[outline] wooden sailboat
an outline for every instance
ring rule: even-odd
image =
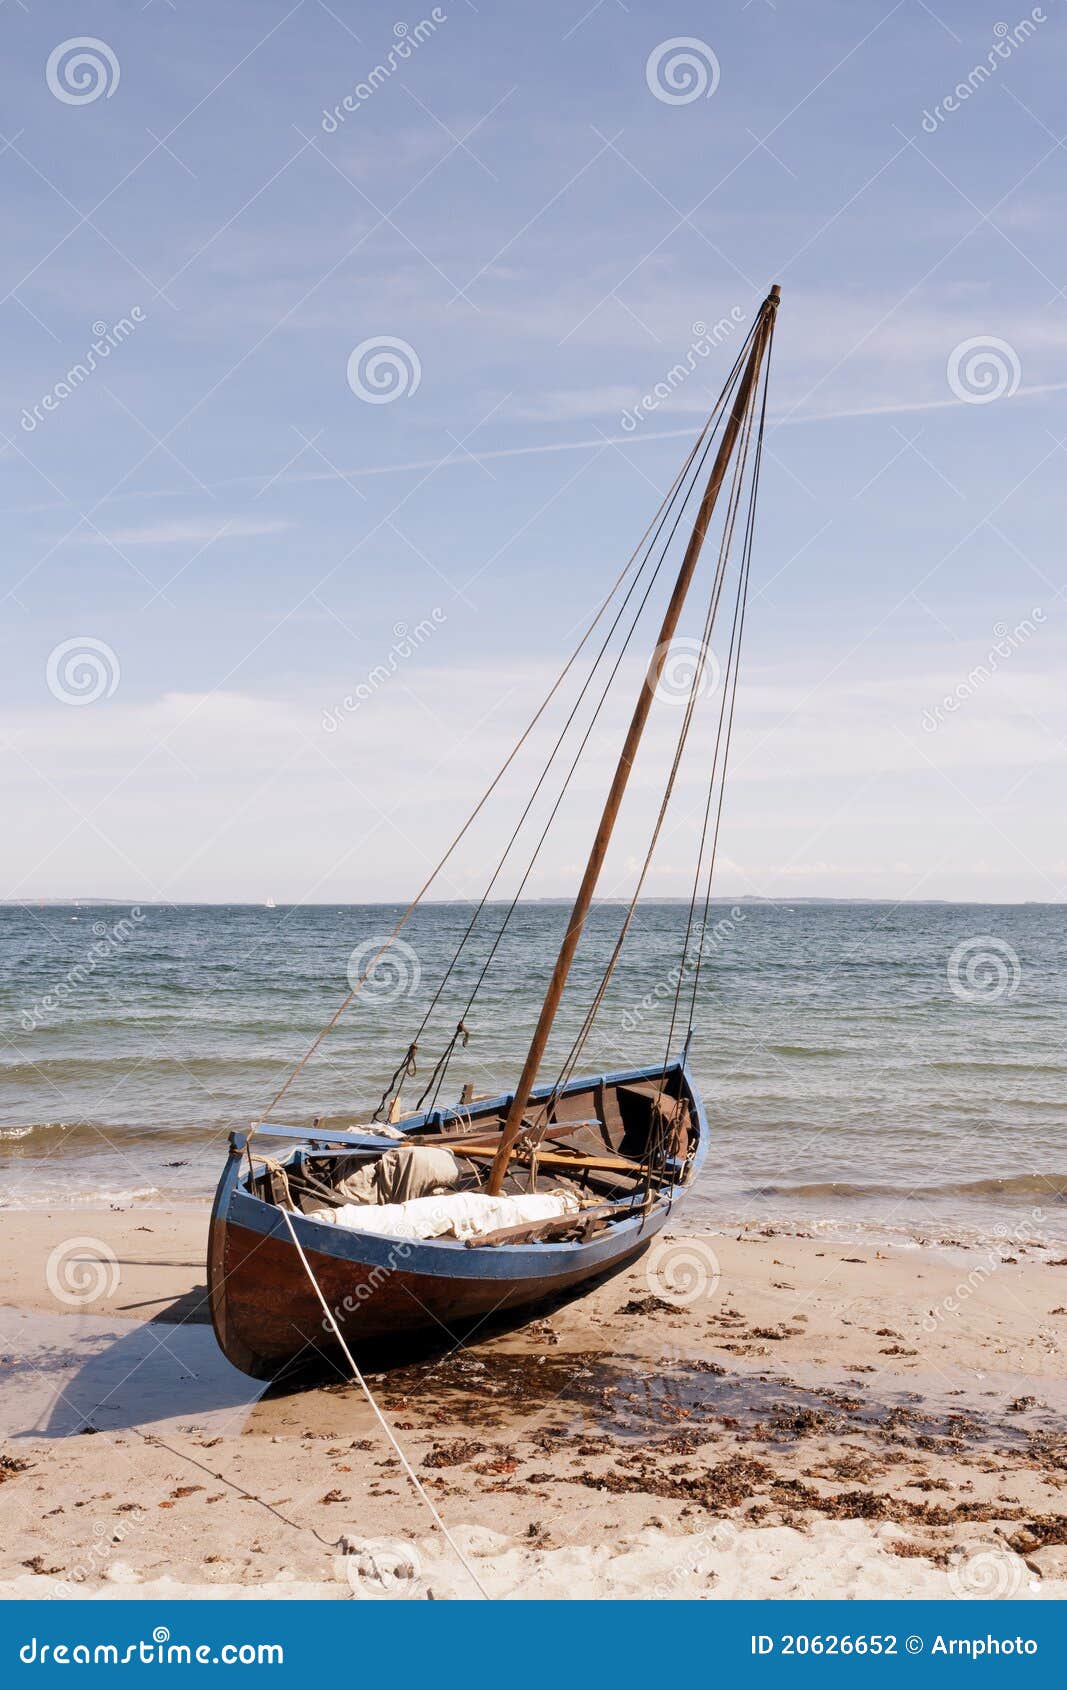
[[[367,1128],[293,1127],[270,1118],[232,1135],[211,1218],[208,1265],[211,1313],[219,1344],[233,1364],[260,1379],[330,1356],[340,1334],[349,1345],[428,1327],[452,1335],[489,1315],[526,1309],[627,1264],[646,1248],[693,1186],[708,1153],[708,1121],[689,1066],[689,1037],[671,1051],[690,981],[689,1033],[691,1037],[737,681],[767,397],[770,351],[780,291],[773,287],[754,320],[716,406],[660,510],[612,593],[631,582],[591,673],[595,674],[633,594],[641,595],[631,634],[691,498],[696,512],[520,1077],[511,1092],[437,1106],[451,1057],[466,1043],[468,1004],[412,1113],[401,1108],[401,1087],[416,1067],[413,1039]],[[576,1065],[619,956],[665,815],[688,736],[738,531],[742,537],[710,781],[666,1052],[639,1067],[576,1078]],[[596,996],[556,1080],[546,1085],[538,1078],[636,756],[718,501],[725,487],[722,537],[685,713],[641,876]],[[443,1153],[450,1173],[447,1189],[397,1203],[387,1188],[423,1165],[429,1152]],[[268,1117],[371,973],[376,956],[274,1099]],[[454,1217],[475,1210],[504,1217],[500,1224],[465,1230]],[[442,866],[500,779],[502,769],[442,860]],[[484,913],[495,875],[460,944],[467,943]],[[546,1193],[551,1214],[531,1217],[536,1193]],[[397,934],[435,877],[435,871],[393,931]],[[421,1037],[453,969],[449,968],[419,1032]],[[594,627],[616,601],[610,594],[594,619]],[[502,927],[480,978],[497,954]],[[549,698],[575,663],[575,652]]]

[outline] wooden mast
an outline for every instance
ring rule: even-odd
[[[775,284],[762,305],[749,357],[739,384],[695,523],[633,714],[579,890],[539,1016],[525,1064],[504,1125],[501,1141],[491,1168],[487,1189],[490,1195],[499,1194],[543,1056],[597,884],[648,715],[697,564],[716,502],[751,400],[780,299],[780,288]]]

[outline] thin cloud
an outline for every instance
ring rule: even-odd
[[[631,433],[600,434],[580,439],[494,449],[480,452],[465,447],[442,456],[389,464],[345,468],[341,473],[349,477],[367,477],[442,467],[474,461],[480,463],[499,459],[601,448],[605,446],[649,444],[661,441],[694,437],[694,425],[652,432],[636,429]],[[769,418],[772,428],[805,423],[826,423],[869,416],[896,415],[961,407],[972,402],[953,397],[939,400],[890,401],[884,404],[822,412],[783,412]],[[1016,400],[1067,390],[1067,381],[1021,387],[1009,398]],[[304,471],[278,477],[279,481],[317,482],[336,480],[337,471]]]
[[[610,434],[602,432],[583,438],[477,451],[466,447],[433,457],[334,470],[293,471],[270,478],[249,474],[224,478],[210,484],[212,489],[241,486],[262,486],[267,479],[275,485],[332,482],[340,476],[355,478],[383,476],[512,458],[645,444],[682,439],[692,440],[695,430],[693,423],[673,429]],[[88,543],[126,545],[186,542],[202,543],[217,538],[242,538],[271,535],[294,527],[293,522],[278,520],[234,519],[218,528],[196,521],[167,523],[105,535],[99,532],[86,532],[80,537]],[[829,423],[864,418],[960,408],[971,402],[952,397],[935,400],[899,400],[866,406],[815,412],[781,411],[768,417],[772,430],[789,425]],[[1021,386],[1014,394],[1001,396],[1000,404],[1067,391],[1067,381]],[[135,489],[118,496],[130,500],[180,498],[186,496],[183,488]],[[59,507],[59,501],[24,507],[0,507],[6,512],[39,512]]]
[[[85,532],[81,537],[85,543],[129,546],[209,542],[218,539],[252,538],[275,534],[293,527],[291,522],[281,519],[234,518],[220,523],[193,519],[167,522],[106,533],[98,531]]]

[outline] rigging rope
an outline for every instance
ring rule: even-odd
[[[422,1037],[509,856],[596,675],[598,669],[659,540],[679,492],[689,477],[689,486],[682,497],[635,616],[558,795],[463,1010],[464,1019],[471,1011],[543,846],[619,668],[622,657],[631,640],[687,506],[700,479],[721,415],[730,397],[756,328],[755,324],[747,335],[713,409],[641,542],[654,530],[638,570],[624,597],[564,725],[475,910],[438,985],[413,1041],[415,1046]],[[446,1050],[445,1067],[454,1047],[454,1040]],[[640,544],[630,560],[631,565],[641,548]],[[380,1109],[389,1091],[387,1086]]]
[[[630,627],[619,649],[605,685],[579,742],[577,750],[520,882],[514,895],[464,1011],[464,1015],[469,1013],[495,955],[511,917],[525,887],[582,757],[642,616],[668,551],[711,445],[709,440],[697,469],[694,481],[679,509],[655,569],[650,577]]]
[[[357,981],[322,1028],[273,1097],[263,1117],[269,1117],[322,1043],[357,996],[378,962],[401,931],[463,839],[521,750],[565,680],[630,570],[665,507],[672,501],[685,471],[684,466],[594,616],[587,629],[570,655],[546,695],[500,767],[439,860],[382,943],[368,961]]]
[[[576,755],[469,998],[464,1017],[474,1003],[596,723],[701,472],[717,426],[763,319],[759,316],[750,328],[714,409],[639,542],[529,722],[444,853],[355,982],[274,1095],[264,1115],[269,1117],[355,998],[378,963],[413,914],[500,783],[562,685],[644,548],[644,554],[553,750],[426,1013],[421,1026],[387,1086],[375,1115],[385,1106],[391,1088],[401,1085],[406,1074],[414,1075],[417,1045],[469,938],[580,706],[589,690],[606,650],[646,569],[681,490],[693,471],[655,566],[643,592],[638,609],[581,740]],[[420,1102],[425,1100],[432,1086],[435,1100],[463,1026],[463,1018],[434,1069]],[[594,1017],[604,991],[600,992],[593,1009]]]
[[[726,773],[731,743],[754,539],[755,520],[767,411],[774,322],[766,344],[760,415],[753,456],[753,466],[724,685],[696,871],[690,903],[682,965],[679,971],[669,1031],[665,1047],[660,1093],[662,1097],[673,1044],[693,918],[693,911],[701,872],[710,811],[718,772],[718,800],[708,864],[699,944],[697,948],[689,1006],[687,1046],[693,1031],[701,968],[705,949],[715,862],[724,801]],[[650,1138],[645,1160],[644,1187],[647,1199],[657,1167],[665,1169],[667,1147],[662,1115]],[[719,770],[720,744],[722,748],[722,764]]]
[[[597,671],[650,558],[669,509],[708,428],[706,424],[661,509],[656,533],[650,541],[639,568],[610,626],[564,726],[557,738],[541,773],[473,914],[438,985],[412,1042],[416,1045],[423,1035],[513,847],[573,723],[576,714],[591,686]],[[464,1013],[471,1009],[474,999],[472,994]],[[484,969],[475,989],[475,995],[484,978]],[[504,924],[505,928],[511,913],[510,908]],[[661,557],[656,573],[662,565]],[[504,934],[502,928],[497,940]],[[599,704],[592,720],[599,711]]]
[[[465,1554],[447,1528],[436,1507],[410,1463],[393,1430],[378,1405],[342,1334],[334,1314],[328,1305],[295,1230],[288,1210],[281,1207],[279,1211],[284,1219],[293,1243],[323,1311],[351,1370],[353,1379],[357,1382],[421,1500],[426,1506],[439,1529],[484,1599],[492,1600],[488,1592]]]
[[[546,1126],[560,1094],[571,1078],[600,1008],[626,939],[665,819],[688,738],[701,682],[706,665],[711,634],[717,614],[744,483],[755,398],[754,390],[744,415],[740,448],[734,462],[726,515],[702,636],[673,760],[648,849],[618,937],[594,997],[548,1098],[538,1111]]]
[[[460,1041],[464,1050],[469,1043],[470,1033],[461,1016],[454,1032],[431,1075],[427,1084],[415,1105],[415,1114],[421,1113],[428,1096],[432,1093],[429,1106],[431,1110],[436,1106],[437,1097],[444,1080],[451,1057]]]
[[[703,860],[711,800],[722,742],[722,764],[718,782],[718,800],[707,870],[700,939],[697,949],[689,1007],[688,1027],[692,1031],[709,918],[712,885],[723,809],[726,776],[731,744],[754,539],[755,517],[765,435],[773,335],[767,342],[760,414],[753,457],[752,482],[742,546],[742,555],[727,664],[728,685],[725,681],[715,744],[709,793],[694,884],[694,900]],[[681,990],[680,974],[668,1039],[668,1052],[673,1042]],[[686,951],[688,955],[689,926],[687,927]]]
[[[378,1119],[390,1098],[398,1100],[404,1077],[415,1073],[413,1057],[482,911],[589,690],[603,658],[647,566],[672,505],[712,424],[709,418],[696,441],[658,514],[658,524],[640,565],[616,613],[575,702],[475,910],[438,985],[408,1050],[386,1087],[373,1116]],[[463,1011],[461,1021],[469,1015],[563,799],[647,601],[710,448],[709,438],[646,588],[636,614],[608,678],[544,828]],[[432,1096],[435,1102],[456,1044],[453,1036],[435,1068],[431,1081],[438,1080]],[[429,1093],[428,1085],[416,1105],[416,1114]]]

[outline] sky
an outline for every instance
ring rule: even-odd
[[[997,10],[968,0],[724,0],[723,5],[557,0],[526,8],[460,0],[421,10],[309,0],[98,0],[94,5],[11,0],[3,8],[0,502],[4,512],[0,684],[0,897],[343,902],[406,898],[465,817],[669,486],[770,283],[782,286],[744,661],[716,886],[721,895],[1061,901],[1066,898],[1063,494],[1067,371],[1063,4]],[[572,892],[628,711],[608,714],[529,890],[540,897]],[[628,895],[644,843],[670,718],[654,725],[601,891]],[[681,894],[695,846],[698,782],[683,787],[646,890]],[[499,820],[435,884],[443,898],[478,891]]]

